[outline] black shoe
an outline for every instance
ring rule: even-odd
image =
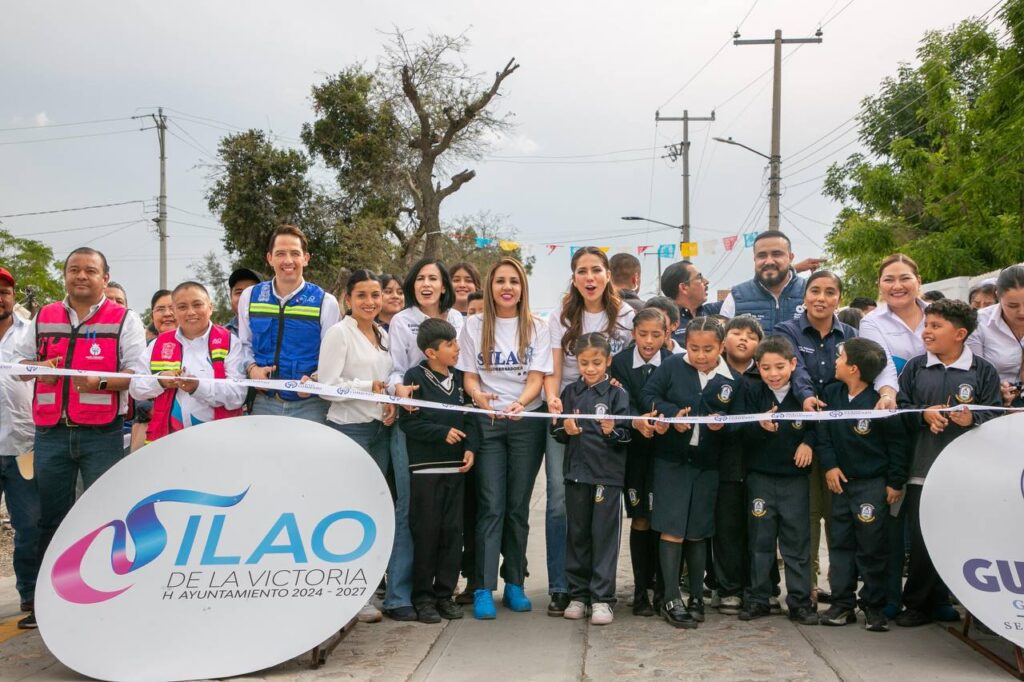
[[[434,604],[428,603],[425,603],[416,605],[415,609],[418,615],[419,622],[430,624],[436,624],[441,622],[441,616]]]
[[[705,607],[703,599],[695,599],[691,596],[687,605],[687,609],[691,616],[699,623],[705,622]]]
[[[36,618],[34,612],[32,612],[27,616],[18,621],[17,626],[18,629],[37,629],[38,625],[37,626]]]
[[[463,605],[472,605],[474,601],[474,594],[477,588],[476,584],[468,580],[465,589],[456,596],[454,600],[456,604]]]
[[[551,600],[547,608],[547,615],[554,617],[562,617],[570,602],[570,598],[568,594],[559,592],[551,594]]]
[[[749,603],[742,608],[737,616],[739,620],[746,621],[754,620],[772,615],[771,610],[766,604]]]
[[[34,611],[34,600],[25,600],[20,603],[20,611],[26,613],[30,613]]]
[[[656,614],[660,612],[664,602],[664,593],[656,589],[653,594],[652,602],[652,607]]]
[[[440,616],[447,620],[454,620],[463,618],[464,614],[463,608],[453,600],[449,599],[440,599],[436,605],[436,609]]]
[[[809,607],[798,607],[796,610],[790,609],[788,616],[791,621],[804,625],[819,625],[819,616],[817,611]]]
[[[383,610],[384,615],[395,621],[409,622],[418,620],[418,615],[416,609],[411,606],[403,606],[395,608]]]
[[[675,628],[694,629],[698,627],[698,623],[685,607],[682,601],[669,601],[662,606],[661,613],[664,619]]]
[[[816,593],[818,602],[823,604],[827,604],[831,603],[832,597],[831,593],[829,591],[819,588],[818,588]]]
[[[384,599],[386,592],[386,578],[382,577],[380,582],[375,591],[375,596],[380,599]]]
[[[841,626],[856,622],[856,615],[853,610],[837,605],[832,605],[830,608],[819,616],[819,620],[820,624],[828,626]]]
[[[876,607],[870,607],[864,610],[865,618],[865,630],[873,632],[885,632],[889,630],[888,620],[885,615],[883,609]]]
[[[644,617],[651,617],[655,615],[655,611],[648,597],[646,590],[635,595],[632,610],[633,615]]]
[[[916,627],[928,624],[932,622],[932,618],[927,614],[916,609],[908,608],[902,612],[896,617],[895,621],[898,626],[905,627]]]

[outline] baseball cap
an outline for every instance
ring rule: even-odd
[[[12,288],[16,284],[14,278],[9,271],[1,267],[0,268],[0,281],[8,283]]]
[[[263,277],[251,269],[245,268],[239,268],[232,272],[228,280],[229,288],[233,288],[240,281],[244,281],[248,280],[258,282],[263,281]]]

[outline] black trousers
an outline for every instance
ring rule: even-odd
[[[460,474],[411,474],[410,479],[410,528],[414,544],[412,600],[414,605],[429,603],[451,598],[458,581],[462,550],[464,475]]]
[[[889,510],[886,500],[885,481],[883,477],[851,480],[843,484],[843,494],[832,494],[829,540],[830,584],[832,588],[832,603],[851,610],[857,605],[856,589],[858,574],[864,582],[859,597],[862,606],[880,608],[885,607],[888,558],[888,524]]]
[[[565,484],[568,537],[566,559],[566,572],[571,599],[588,603],[606,603],[613,606],[617,602],[615,597],[616,577],[622,520],[621,486],[587,484],[566,480]]]
[[[467,588],[471,589],[476,578],[476,524],[478,512],[476,485],[475,468],[472,468],[464,474],[463,515],[463,548],[460,567],[462,575],[468,579]]]
[[[748,531],[751,582],[748,601],[766,606],[773,589],[771,569],[776,560],[776,543],[784,561],[787,592],[787,606],[792,609],[811,606],[810,596],[809,517],[809,482],[807,476],[779,476],[750,471],[747,480],[749,502]]]
[[[935,608],[948,603],[948,589],[938,574],[932,562],[921,532],[920,515],[920,502],[923,485],[908,485],[906,489],[906,499],[904,503],[911,533],[911,543],[908,570],[908,576],[903,588],[903,602],[906,607],[931,614]]]
[[[748,583],[747,514],[748,503],[745,483],[741,481],[720,481],[716,506],[715,534],[713,544],[713,555],[714,575],[720,597],[741,596]]]

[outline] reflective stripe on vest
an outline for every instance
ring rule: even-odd
[[[75,327],[71,324],[69,313],[62,302],[51,303],[41,309],[35,321],[36,327],[37,360],[61,359],[59,367],[104,372],[117,372],[120,367],[119,339],[128,312],[125,308],[111,301],[104,301],[90,317]],[[118,415],[120,403],[118,391],[99,391],[78,393],[65,378],[58,378],[55,385],[49,386],[35,381],[33,405],[33,418],[36,425],[44,427],[56,425],[64,416],[69,423],[86,426],[101,426],[114,422]]]
[[[182,366],[183,348],[176,336],[175,330],[162,333],[156,340],[153,346],[150,368],[152,375],[165,371],[179,371]],[[151,419],[147,427],[146,442],[150,442],[166,435],[171,431],[171,415],[177,389],[168,389],[155,399]],[[210,362],[214,372],[214,377],[220,379],[226,378],[225,361],[230,350],[231,334],[226,328],[216,325],[211,325],[208,342]],[[230,410],[222,407],[214,406],[214,421],[242,415],[242,409]]]
[[[259,366],[276,366],[273,378],[288,380],[296,380],[313,374],[318,367],[321,331],[320,324],[320,313],[325,294],[321,288],[308,282],[282,305],[274,292],[272,280],[254,286],[250,294],[250,300],[247,308],[254,361]],[[295,392],[283,391],[278,395],[285,400],[299,400]]]

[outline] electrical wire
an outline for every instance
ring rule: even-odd
[[[32,130],[44,129],[49,128],[66,127],[124,121],[132,120],[131,117],[118,117],[120,118],[97,119],[98,120],[63,123],[48,123],[39,127],[38,125],[28,126],[0,128],[0,132]]]
[[[96,133],[55,137],[51,138],[42,138],[29,140],[9,141],[0,142],[0,145],[14,145],[29,144],[58,141],[65,140],[87,138],[138,132],[146,129],[142,128],[129,129]]]
[[[125,226],[141,222],[145,222],[149,219],[143,218],[137,218],[132,220],[110,223],[106,223],[80,227],[56,229],[15,235],[17,237],[31,237],[45,235],[75,232],[114,226]]]
[[[655,146],[649,147],[623,149],[598,153],[569,155],[500,155],[483,157],[487,160],[501,160],[532,159],[552,159],[556,160],[565,159],[583,159],[627,153],[655,151],[664,147]]]
[[[136,204],[141,203],[145,204],[144,200],[132,200],[130,201],[118,202],[78,207],[28,212],[12,214],[0,215],[0,218],[8,218],[33,216],[72,212]]]

